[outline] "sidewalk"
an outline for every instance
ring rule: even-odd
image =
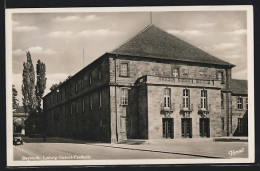
[[[248,137],[216,137],[215,136],[214,141],[229,142],[248,142]]]
[[[130,139],[124,140],[120,142],[116,143],[110,143],[113,144],[118,144],[137,145],[163,145],[165,146],[172,145],[175,143],[190,143],[209,142],[248,142],[248,137],[216,137],[212,138],[189,138],[169,139],[152,139],[148,140],[142,139]],[[46,140],[46,142],[57,143],[76,143],[85,144],[90,143],[94,143],[111,144],[109,143],[102,143],[102,141],[96,141],[84,140],[67,138],[55,137],[47,137]],[[24,142],[43,142],[43,138],[35,138],[23,137]]]

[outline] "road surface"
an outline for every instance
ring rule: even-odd
[[[75,160],[88,160],[111,159],[181,159],[188,158],[192,159],[229,158],[244,158],[248,157],[248,142],[225,142],[203,141],[198,142],[186,141],[178,141],[176,142],[165,143],[159,144],[161,143],[127,144],[118,144],[98,143],[94,143],[56,142],[32,142],[28,143],[24,142],[24,145],[14,146],[14,160]]]

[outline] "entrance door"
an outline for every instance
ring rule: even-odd
[[[210,125],[209,118],[200,118],[200,136],[203,137],[210,137]]]
[[[192,119],[190,118],[182,118],[182,137],[185,138],[192,138]]]
[[[163,133],[163,138],[171,138],[172,140],[173,136],[173,118],[164,118],[162,119]]]

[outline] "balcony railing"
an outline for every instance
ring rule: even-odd
[[[201,114],[208,114],[210,112],[211,108],[211,104],[207,104],[206,106],[202,106],[200,103],[198,106],[198,113]]]
[[[161,103],[160,107],[161,105],[161,111],[164,112],[173,112],[175,109],[175,104],[174,103],[168,104],[170,105],[166,107],[164,103]]]
[[[191,104],[187,107],[183,105],[185,104],[180,104],[180,111],[185,112],[192,112],[193,110],[193,104]]]

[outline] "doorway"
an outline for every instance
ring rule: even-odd
[[[190,118],[182,118],[182,137],[185,138],[192,138],[192,119]]]
[[[200,118],[200,135],[201,137],[205,137],[209,138],[210,136],[210,123],[209,118]]]
[[[168,138],[173,139],[173,118],[162,118],[163,134],[163,138]]]

